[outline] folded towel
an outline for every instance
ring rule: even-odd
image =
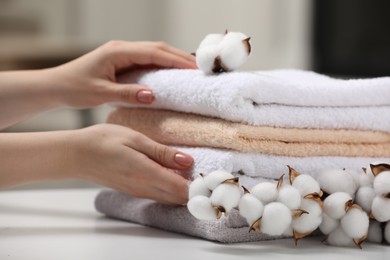
[[[282,236],[274,237],[261,233],[252,232],[248,232],[249,228],[244,218],[240,216],[237,210],[233,210],[227,217],[220,220],[204,221],[194,218],[184,206],[173,206],[163,205],[150,200],[136,198],[118,191],[110,190],[105,190],[98,194],[95,201],[95,205],[97,210],[102,213],[112,217],[149,226],[155,227],[166,230],[203,238],[224,243],[228,243],[247,242],[282,238]]]
[[[132,109],[120,108],[110,113],[107,122],[127,126],[148,136],[158,142],[169,145],[177,145],[197,147],[205,147],[224,148],[244,152],[257,152],[266,154],[292,156],[341,156],[390,157],[390,134],[383,132],[348,130],[339,130],[284,128],[280,128],[261,126],[254,126],[231,122],[220,119],[190,114],[164,110],[133,108]]]
[[[195,162],[191,173],[195,177],[200,173],[208,173],[215,170],[221,169],[241,175],[240,179],[245,176],[259,177],[273,179],[277,179],[283,174],[288,174],[287,164],[291,166],[299,172],[304,174],[308,174],[316,178],[319,173],[323,170],[336,168],[340,169],[344,168],[357,171],[362,171],[362,167],[367,167],[369,163],[380,162],[390,162],[390,157],[384,158],[358,157],[334,157],[330,156],[302,157],[276,156],[254,153],[245,153],[228,150],[224,150],[208,148],[200,148],[176,147],[180,150],[193,156]],[[255,183],[249,178],[243,178],[241,182],[250,188]]]
[[[293,70],[284,70],[249,72],[233,72],[207,76],[197,70],[158,70],[156,71],[141,71],[123,75],[118,79],[122,82],[138,83],[147,85],[152,89],[156,97],[155,102],[147,107],[185,112],[210,116],[257,125],[265,125],[283,127],[316,128],[339,128],[390,131],[390,77],[385,77],[372,79],[348,80],[335,79],[312,72]]]

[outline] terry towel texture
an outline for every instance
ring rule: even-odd
[[[250,72],[232,72],[206,76],[199,70],[174,70],[143,71],[124,75],[118,80],[124,82],[144,84],[150,87],[156,97],[155,102],[147,107],[159,109],[164,109],[216,117],[233,121],[248,123],[254,125],[263,125],[294,128],[327,128],[390,131],[390,77],[370,79],[342,80],[332,78],[312,72],[296,70],[281,70]]]
[[[254,126],[231,122],[225,120],[190,114],[164,110],[129,108],[120,108],[110,113],[107,122],[129,127],[144,134],[158,142],[168,145],[198,147],[209,147],[230,149],[243,152],[256,152],[266,154],[290,156],[337,156],[390,157],[390,133],[374,131],[343,130],[284,128],[279,128],[263,126]]]
[[[274,239],[283,237],[272,237],[262,233],[248,232],[249,228],[244,219],[239,215],[238,211],[231,212],[227,217],[220,220],[206,221],[196,220],[188,211],[186,207],[179,207],[164,205],[145,199],[139,199],[117,191],[111,190],[105,190],[98,195],[95,201],[95,205],[97,210],[112,217],[145,225],[160,228],[164,230],[200,237],[210,240],[226,243],[230,243],[245,242]]]

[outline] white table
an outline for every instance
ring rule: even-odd
[[[315,260],[326,259],[368,259],[372,260],[381,259],[390,259],[390,246],[363,243],[363,251],[356,248],[340,248],[327,246],[320,243],[318,239],[303,239],[296,248],[291,240],[283,240],[225,245],[191,237],[163,231],[134,224],[107,218],[95,211],[93,202],[98,190],[84,189],[76,190],[0,191],[0,259],[41,259],[135,259],[183,259],[187,260],[196,259],[228,260],[233,259],[311,259]]]

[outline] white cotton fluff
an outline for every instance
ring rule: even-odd
[[[278,195],[277,184],[277,183],[266,182],[262,182],[254,186],[250,192],[252,194],[264,204],[267,204],[276,200]]]
[[[319,227],[320,231],[324,234],[327,235],[329,234],[339,226],[340,222],[339,220],[334,219],[330,217],[325,213],[323,213],[322,217],[322,221]]]
[[[359,208],[355,208],[353,207],[348,210],[348,211],[345,216],[341,219],[341,226],[346,234],[354,239],[360,239],[366,236],[368,231],[369,223],[369,218],[366,212]]]
[[[343,229],[339,226],[333,231],[329,234],[327,238],[327,242],[331,245],[338,246],[353,246],[355,245],[353,239],[347,235]]]
[[[371,209],[372,214],[377,221],[381,222],[385,222],[390,221],[390,199],[381,197],[380,196],[376,196],[373,201]]]
[[[337,192],[346,192],[353,197],[358,187],[353,176],[348,172],[344,170],[340,169],[331,169],[329,170],[324,170],[320,172],[317,179],[320,186],[322,190],[329,194]]]
[[[390,244],[390,222],[387,222],[387,223],[384,230],[384,237],[387,243]]]
[[[360,182],[360,186],[372,186],[374,178],[374,176],[371,170],[371,168],[369,164],[368,166],[364,168],[366,170],[360,175],[359,184]]]
[[[376,221],[370,221],[368,233],[367,239],[369,242],[376,243],[382,243],[383,239],[383,237],[381,223],[380,223]]]
[[[212,194],[211,193],[210,189],[207,188],[204,182],[203,177],[199,177],[190,183],[189,188],[189,199],[193,198],[194,196],[201,195],[208,197]]]
[[[212,33],[214,34],[209,34],[205,36],[205,37],[201,42],[199,45],[198,50],[203,48],[205,47],[212,46],[216,46],[220,44],[224,38],[224,36],[226,35],[222,34]]]
[[[361,174],[366,174],[361,170],[362,171],[357,171],[350,169],[344,169],[344,171],[351,175],[354,181],[357,188],[360,187],[360,178]]]
[[[220,57],[222,62],[229,70],[233,70],[238,68],[244,64],[247,60],[249,55],[248,50],[244,44],[244,40],[248,38],[245,34],[238,32],[228,32],[225,36],[223,40],[220,44]]]
[[[198,195],[189,200],[187,204],[187,207],[190,213],[196,218],[202,220],[215,220],[217,216],[216,215],[216,209],[213,208],[211,202],[210,198],[202,195]]]
[[[302,174],[295,178],[292,184],[292,186],[298,189],[302,197],[309,194],[312,193],[318,193],[318,195],[321,191],[319,183],[312,177],[308,175]]]
[[[263,215],[261,219],[261,230],[262,232],[272,236],[282,235],[288,228],[291,224],[292,219],[291,212],[288,207],[283,204],[279,202],[272,202],[264,206]]]
[[[310,214],[303,214],[299,217],[293,219],[292,222],[292,229],[300,233],[306,233],[311,232],[318,228],[322,221],[322,209],[319,203],[311,199],[303,199],[300,208],[301,209],[306,211]]]
[[[237,207],[240,200],[241,194],[240,188],[236,185],[227,183],[223,184],[221,184],[216,187],[213,191],[210,197],[212,206],[221,206],[227,211],[225,212],[229,212],[232,208]]]
[[[376,195],[373,188],[370,186],[361,186],[356,193],[355,198],[355,200],[356,204],[360,205],[363,209],[365,211],[368,213],[371,211],[371,208],[373,200]]]
[[[382,196],[386,195],[390,193],[390,171],[384,171],[382,172],[376,176],[373,182],[373,187],[375,192],[378,196]]]
[[[297,209],[298,209],[301,203],[302,199],[299,190],[294,187],[290,185],[283,185],[279,190],[276,201],[280,202],[287,206],[290,210]]]
[[[239,211],[242,216],[246,219],[249,225],[251,225],[261,217],[263,213],[264,207],[263,205],[256,197],[249,193],[245,193],[241,198],[238,205]]]
[[[226,180],[234,178],[234,176],[230,173],[226,171],[222,170],[217,170],[208,174],[203,177],[204,179],[205,184],[208,189],[213,190],[219,185]]]
[[[214,62],[217,57],[219,54],[219,48],[216,46],[206,46],[202,48],[197,50],[196,55],[196,63],[199,69],[200,69],[207,74],[212,74],[213,72]]]
[[[324,206],[323,208],[325,213],[330,217],[334,219],[340,219],[346,214],[345,207],[345,206],[347,202],[352,200],[352,196],[347,193],[343,192],[335,192],[337,193],[330,194],[324,201]]]

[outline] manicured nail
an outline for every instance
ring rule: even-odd
[[[183,166],[186,166],[187,167],[192,165],[193,161],[193,160],[190,156],[180,153],[176,153],[174,157],[175,161],[179,164]]]
[[[152,92],[153,91],[147,90],[141,90],[137,92],[136,97],[139,102],[148,104],[153,102],[154,100],[154,96]]]

